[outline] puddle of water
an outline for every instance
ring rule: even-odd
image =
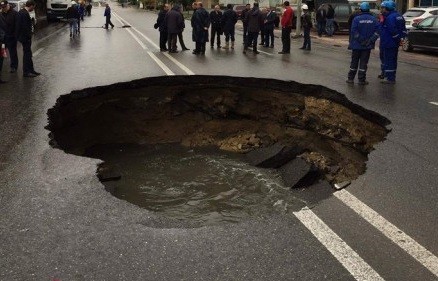
[[[87,151],[87,156],[104,160],[106,162],[100,167],[111,169],[121,176],[121,180],[104,182],[106,189],[117,197],[167,217],[208,225],[226,222],[237,222],[248,217],[261,216],[277,213],[284,213],[301,203],[291,195],[290,190],[283,186],[281,178],[275,170],[261,169],[250,165],[242,161],[242,155],[235,153],[225,153],[214,148],[202,149],[195,150],[177,145],[162,145],[145,146],[137,145],[105,145],[95,146]]]

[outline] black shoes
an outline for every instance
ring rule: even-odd
[[[178,51],[176,50],[170,50],[169,53],[178,53]]]
[[[24,72],[23,77],[33,78],[39,76],[33,73],[25,73]]]
[[[287,52],[282,51],[278,52],[278,54],[290,54],[290,52]]]
[[[383,79],[386,77],[382,74],[381,74],[379,75],[378,76],[379,79]]]
[[[181,51],[186,51],[191,49],[185,47],[181,49],[183,50]]]
[[[258,51],[253,51],[254,54],[260,54],[260,52]]]
[[[24,72],[23,77],[33,78],[38,76],[42,74],[40,73],[35,71],[31,71],[33,72],[25,73]]]
[[[304,46],[302,46],[304,47],[298,48],[302,50],[306,49]]]

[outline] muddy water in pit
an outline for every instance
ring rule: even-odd
[[[276,170],[263,169],[252,166],[244,162],[241,154],[235,153],[228,153],[212,148],[192,149],[178,145],[161,144],[152,146],[130,145],[105,145],[95,146],[87,151],[87,156],[104,160],[100,169],[111,169],[113,173],[121,176],[121,180],[104,182],[106,189],[111,192],[114,196],[155,212],[163,216],[184,221],[189,220],[193,224],[208,225],[226,222],[237,222],[249,217],[256,217],[268,215],[274,213],[283,213],[301,206],[300,201],[292,196],[289,189],[282,185],[282,181]]]

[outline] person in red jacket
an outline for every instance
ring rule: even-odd
[[[281,54],[289,54],[290,52],[290,46],[291,42],[290,38],[292,27],[293,14],[294,14],[293,10],[290,6],[290,5],[289,1],[285,1],[284,4],[285,9],[284,11],[281,19],[282,35],[281,40],[282,38],[282,51],[278,53]]]

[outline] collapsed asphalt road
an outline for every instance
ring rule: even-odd
[[[397,235],[408,235],[430,252],[419,249],[421,255],[437,254],[437,195],[436,189],[438,160],[435,151],[437,136],[437,108],[429,102],[436,101],[435,85],[436,71],[432,57],[429,67],[423,68],[407,60],[399,63],[398,84],[391,89],[372,80],[379,68],[377,54],[373,54],[368,72],[372,81],[366,88],[346,86],[344,81],[349,59],[348,51],[315,44],[311,54],[305,55],[294,49],[288,57],[262,53],[257,57],[212,50],[203,58],[181,53],[172,57],[187,68],[183,70],[167,56],[159,52],[142,34],[158,43],[158,33],[152,28],[155,16],[131,9],[114,8],[115,12],[129,21],[137,37],[146,49],[139,44],[125,28],[112,30],[84,29],[79,40],[70,40],[66,29],[50,40],[35,45],[35,63],[42,76],[31,81],[7,74],[8,84],[1,88],[2,107],[13,101],[15,110],[2,112],[2,139],[8,140],[18,132],[20,136],[2,156],[3,166],[0,176],[0,239],[1,280],[115,280],[209,280],[213,279],[230,280],[353,280],[360,276],[379,276],[388,280],[435,280],[433,258],[429,264],[413,256],[406,236],[391,241],[387,223],[382,227],[354,211],[349,201],[336,194],[323,200],[314,200],[318,195],[299,189],[294,193],[308,196],[307,204],[318,218],[338,236],[334,238],[326,228],[318,228],[332,242],[348,245],[362,260],[347,251],[342,260],[328,244],[322,244],[323,237],[316,237],[302,220],[307,211],[296,214],[258,217],[239,223],[189,229],[114,197],[104,189],[95,174],[98,160],[73,155],[50,147],[48,133],[44,128],[47,124],[47,110],[54,106],[59,96],[78,89],[167,74],[187,74],[187,70],[200,74],[262,77],[324,85],[344,94],[353,102],[387,117],[392,123],[387,140],[370,153],[366,172],[348,186],[347,192],[364,203],[398,228]],[[83,23],[92,26],[101,25],[104,17],[91,16]],[[369,275],[353,275],[347,261],[354,261],[356,268]],[[159,59],[168,69],[159,67],[155,59]],[[185,38],[190,38],[189,30],[185,30]]]

